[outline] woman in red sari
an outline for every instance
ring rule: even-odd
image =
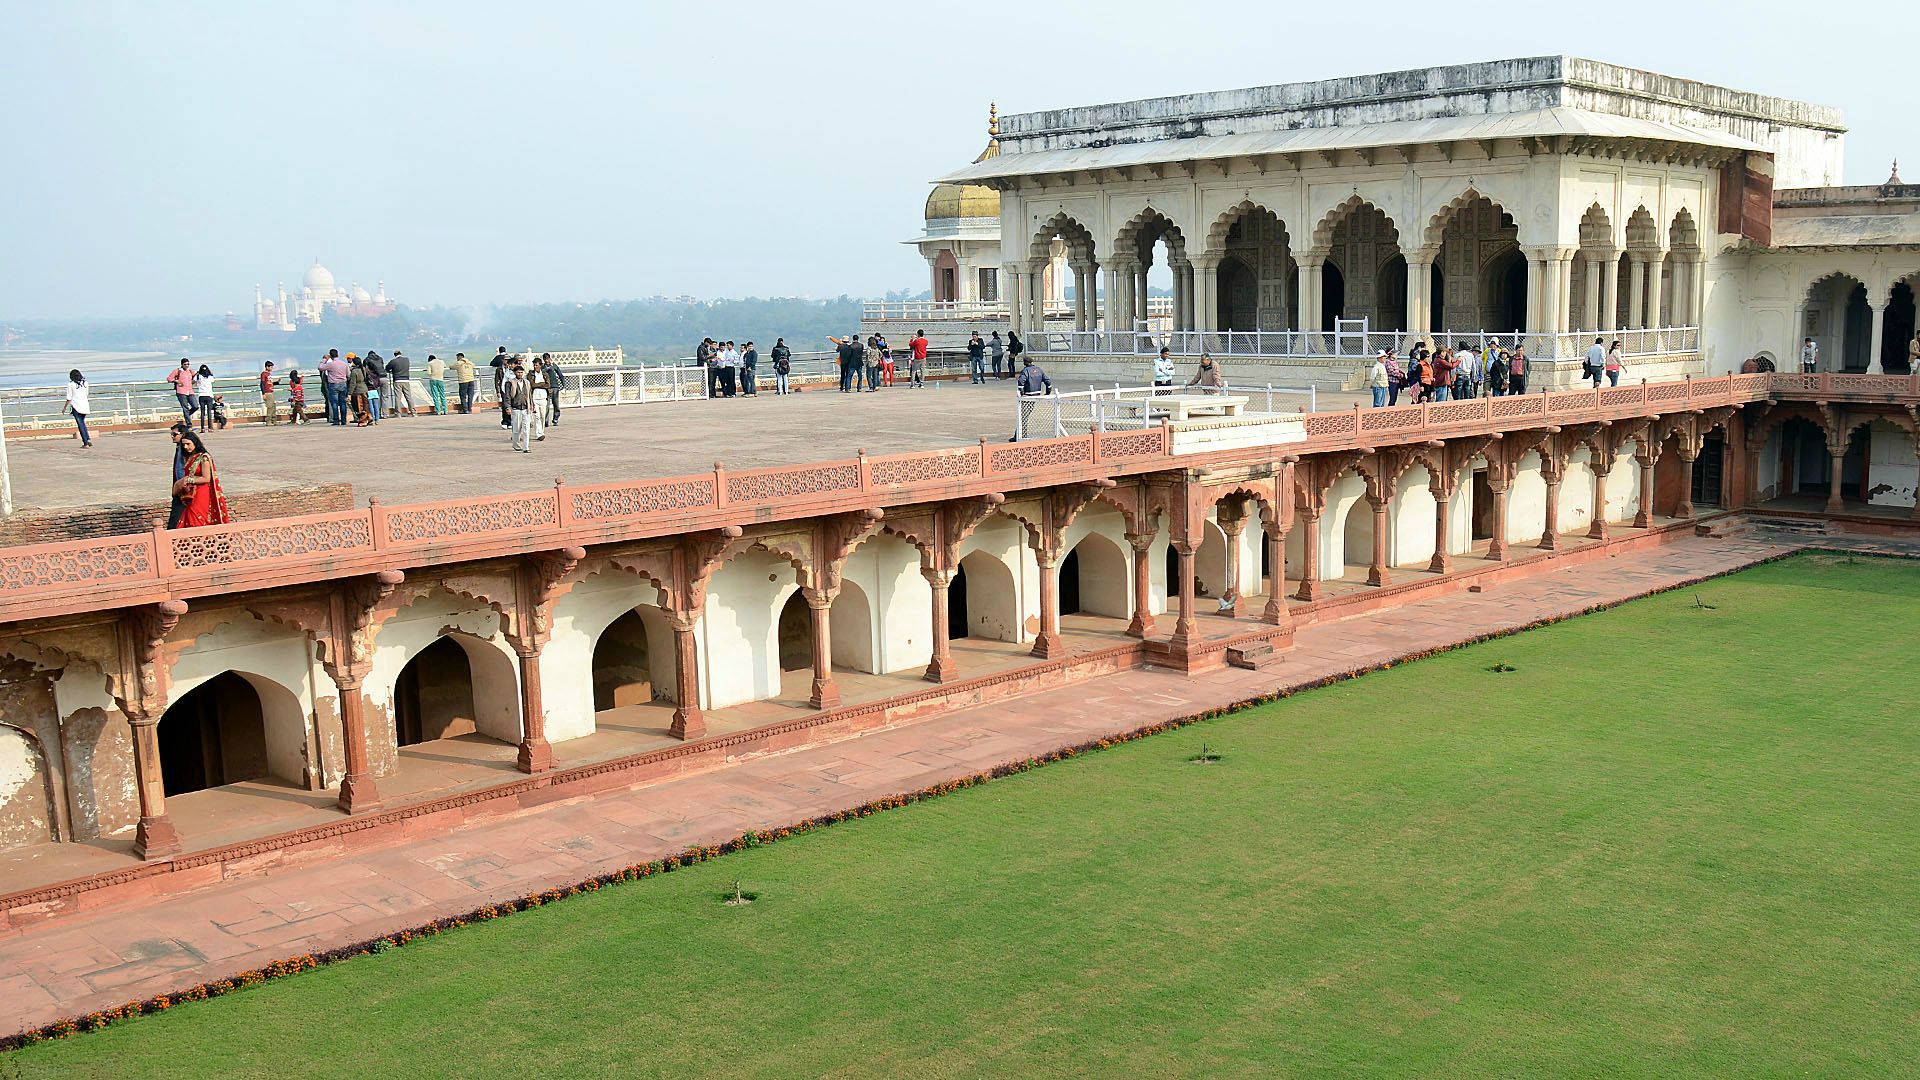
[[[230,521],[228,506],[219,482],[213,460],[201,434],[188,432],[180,438],[181,451],[185,456],[185,474],[175,483],[173,494],[185,503],[179,527],[184,528],[224,525]]]

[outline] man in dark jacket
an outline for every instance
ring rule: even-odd
[[[498,346],[496,354],[490,362],[493,372],[493,380],[501,417],[501,426],[505,429],[511,429],[511,423],[508,405],[501,397],[503,384],[509,375],[509,359],[505,346]]]
[[[837,356],[841,373],[841,393],[854,393],[855,373],[863,365],[864,351],[857,332],[837,342]]]
[[[544,420],[547,426],[556,426],[560,423],[561,401],[561,391],[566,387],[567,379],[560,365],[551,358],[551,354],[542,353],[541,364],[546,377],[547,395],[547,414]]]
[[[415,405],[411,395],[410,360],[397,349],[387,364],[391,400],[388,405],[388,411],[394,415],[415,416]]]

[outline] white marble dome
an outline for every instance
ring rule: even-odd
[[[324,295],[329,294],[336,288],[335,279],[331,273],[316,260],[305,274],[303,280],[303,285],[317,293]]]

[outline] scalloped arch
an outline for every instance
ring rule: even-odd
[[[1354,215],[1370,209],[1380,214],[1392,231],[1397,245],[1401,228],[1391,215],[1371,201],[1355,194],[1330,209],[1315,226],[1312,233],[1312,244],[1314,248],[1323,250],[1331,247],[1333,233],[1339,225]]]
[[[1035,232],[1030,243],[1029,259],[1042,260],[1049,258],[1051,241],[1057,236],[1067,241],[1070,256],[1085,261],[1097,258],[1097,247],[1091,230],[1072,215],[1063,210],[1045,218]]]
[[[1456,196],[1437,210],[1428,220],[1423,235],[1423,243],[1425,247],[1438,249],[1443,242],[1445,229],[1461,211],[1478,201],[1484,201],[1499,211],[1507,221],[1515,221],[1514,216],[1500,201],[1483,193],[1475,185],[1468,185]]]

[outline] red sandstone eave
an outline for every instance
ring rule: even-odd
[[[1771,399],[1868,401],[1909,406],[1920,401],[1920,377],[1771,373],[1451,402],[1303,414],[1306,441],[1175,456],[1166,427],[893,455],[572,487],[459,501],[400,505],[242,523],[217,528],[148,533],[0,549],[6,622],[333,580],[379,572],[666,536],[732,525],[749,525],[1182,469],[1271,463],[1280,458],[1574,424],[1684,413]]]

